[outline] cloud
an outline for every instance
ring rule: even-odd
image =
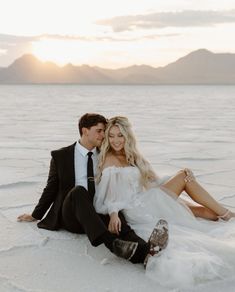
[[[87,38],[86,37],[74,36],[61,35],[53,34],[45,34],[33,36],[18,36],[14,35],[0,34],[0,44],[6,44],[4,45],[10,44],[8,45],[23,43],[29,42],[38,41],[44,38],[68,40],[87,40]]]
[[[27,36],[20,36],[10,35],[0,34],[0,46],[3,47],[11,46],[21,44],[29,43],[42,40],[45,39],[55,40],[72,41],[83,41],[87,42],[102,41],[127,41],[132,39],[130,38],[126,37],[114,37],[110,35],[90,36],[77,36],[69,35],[49,34],[43,34],[29,37]]]
[[[32,42],[39,41],[43,39],[51,39],[58,40],[73,41],[96,42],[100,42],[104,41],[111,42],[129,42],[138,41],[144,39],[158,39],[164,37],[170,37],[180,35],[175,33],[157,34],[143,34],[140,36],[136,36],[138,37],[128,35],[126,36],[120,36],[111,34],[102,35],[98,36],[77,36],[69,35],[49,34],[45,34],[33,36],[20,36],[12,35],[0,34],[0,49],[6,49],[14,46],[31,44]]]
[[[200,27],[207,26],[211,26],[222,23],[230,23],[235,22],[235,9],[231,10],[225,11],[203,11],[189,10],[174,12],[164,12],[147,14],[137,15],[132,15],[120,16],[96,21],[96,24],[101,25],[112,27],[113,31],[118,32],[134,30],[139,29],[159,29],[167,27],[191,27],[195,26]]]
[[[15,43],[16,45],[16,43],[29,42],[34,40],[36,38],[34,37],[22,36],[10,35],[4,34],[0,34],[0,44],[4,43],[6,44],[10,43],[9,44]]]
[[[80,40],[78,41],[96,42],[100,42],[104,41],[111,42],[133,42],[145,39],[157,39],[167,37],[173,37],[181,35],[178,33],[172,33],[158,34],[154,33],[156,34],[143,34],[137,37],[128,35],[126,36],[121,36],[110,34],[110,35],[90,36],[85,37],[81,36],[77,36],[57,35],[44,35],[40,36],[40,38],[44,38],[62,40],[69,40],[73,41]]]
[[[19,36],[3,34],[0,34],[0,65],[5,67],[9,65],[12,61],[26,53],[30,53],[31,51],[31,44],[35,39],[35,37]]]
[[[74,36],[68,35],[50,34],[46,34],[31,36],[18,36],[14,35],[0,34],[0,67],[4,67],[8,66],[16,59],[27,53],[33,53],[33,43],[44,39],[73,42],[74,41],[88,42],[92,44],[92,42],[98,42],[117,43],[123,43],[134,42],[143,40],[147,40],[160,39],[160,38],[177,36],[179,34],[148,34],[146,33],[141,35],[136,36],[129,34],[124,36],[124,35],[115,34],[111,32],[110,34],[105,33],[98,36]]]

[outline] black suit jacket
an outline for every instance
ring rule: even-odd
[[[61,212],[63,202],[67,194],[75,185],[74,153],[76,143],[71,145],[51,152],[51,157],[52,155],[50,166],[48,178],[46,187],[44,189],[40,199],[32,214],[33,217],[41,221],[37,224],[39,228],[43,228],[51,230],[56,230],[60,228]],[[43,218],[45,214],[45,218]],[[47,210],[48,212],[46,215]]]

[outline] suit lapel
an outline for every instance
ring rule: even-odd
[[[75,171],[74,154],[75,149],[76,141],[75,143],[68,147],[68,152],[66,156],[66,163],[67,167],[66,168],[66,172],[69,172],[66,175],[67,178],[70,186],[71,186],[71,188],[75,186]]]

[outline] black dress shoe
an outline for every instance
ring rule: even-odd
[[[146,267],[149,257],[159,253],[160,252],[164,249],[165,249],[168,243],[168,224],[166,220],[160,219],[157,223],[155,227],[152,232],[148,241],[149,247],[149,252],[146,257],[144,261],[144,267]]]
[[[116,239],[113,241],[112,248],[113,253],[119,257],[129,260],[131,259],[135,252],[138,246],[138,244],[137,242],[125,241],[120,239]]]

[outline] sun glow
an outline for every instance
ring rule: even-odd
[[[94,58],[94,49],[92,49],[92,45],[86,42],[75,40],[69,40],[47,39],[43,39],[37,42],[33,42],[32,47],[32,53],[38,58],[43,61],[51,61],[56,63],[61,66],[62,66],[68,63],[74,63],[79,64],[90,63]]]

